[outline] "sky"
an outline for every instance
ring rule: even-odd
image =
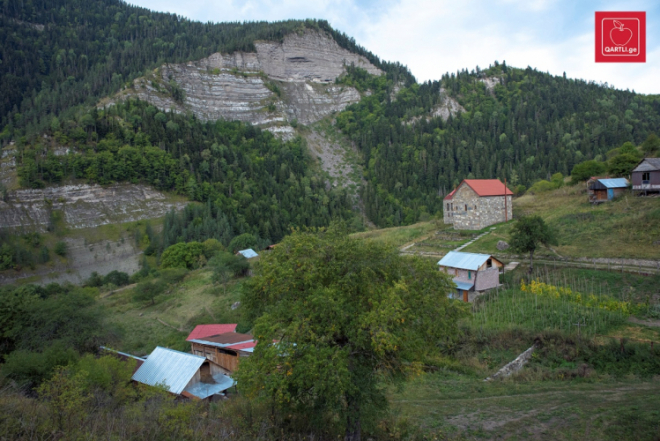
[[[326,20],[335,28],[354,38],[356,42],[384,60],[400,62],[409,68],[418,81],[437,80],[445,73],[464,69],[485,68],[497,60],[511,66],[524,68],[528,66],[553,74],[582,79],[647,94],[660,94],[660,4],[657,0],[597,1],[539,0],[298,0],[196,0],[192,2],[177,0],[128,0],[134,4],[154,10],[172,12],[198,21],[271,21],[313,18]],[[595,11],[646,11],[647,63],[595,63]]]

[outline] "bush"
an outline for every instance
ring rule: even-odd
[[[192,269],[199,268],[204,263],[200,260],[200,256],[204,256],[204,245],[198,242],[193,242],[185,243],[181,242],[167,248],[163,253],[161,257],[161,268],[181,268]]]
[[[67,246],[66,242],[62,241],[60,241],[55,244],[54,250],[55,254],[56,254],[63,257],[67,254]]]
[[[238,236],[234,237],[230,243],[228,248],[232,253],[236,253],[237,251],[242,250],[249,248],[256,247],[257,243],[257,238],[253,235],[249,233],[245,233]]]
[[[139,282],[137,286],[133,297],[134,301],[141,302],[150,302],[153,306],[155,303],[155,298],[166,290],[167,286],[164,280],[159,279],[155,280],[150,280]]]
[[[129,275],[126,273],[114,270],[107,274],[103,279],[103,285],[112,284],[118,287],[123,286],[129,284]]]
[[[572,183],[576,183],[581,181],[585,181],[592,177],[598,176],[604,174],[607,169],[607,164],[593,160],[589,160],[581,163],[574,166],[571,173],[571,177]]]
[[[169,284],[174,284],[180,282],[185,277],[188,272],[188,270],[184,268],[167,268],[169,269],[164,269],[160,271],[160,278],[164,281]]]
[[[537,194],[545,192],[550,191],[556,188],[552,183],[546,180],[542,180],[537,182],[529,189],[529,192],[533,194]]]
[[[614,157],[609,161],[608,166],[609,173],[614,176],[626,176],[630,174],[633,168],[637,165],[639,161],[638,157],[632,154],[628,153],[624,153]]]

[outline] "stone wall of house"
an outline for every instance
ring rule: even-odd
[[[453,224],[455,229],[472,230],[480,230],[490,225],[506,221],[505,211],[505,196],[480,197],[467,185],[461,185],[453,196],[452,201],[445,201],[444,222]],[[512,196],[506,196],[507,200],[506,202],[509,221],[513,218],[512,207]],[[447,202],[449,205],[450,210],[447,210]]]
[[[499,270],[496,266],[479,272],[477,274],[475,285],[475,291],[481,291],[497,287],[499,284]]]

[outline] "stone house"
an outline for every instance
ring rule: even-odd
[[[502,262],[490,255],[484,254],[451,251],[438,262],[439,270],[453,276],[453,280],[457,287],[456,292],[449,294],[451,298],[461,298],[466,302],[470,301],[475,297],[475,293],[481,292],[498,286],[500,270],[505,266]]]
[[[508,221],[513,219],[512,206],[512,193],[499,179],[465,179],[448,195],[444,199],[443,215],[445,224],[453,224],[455,229],[468,230],[480,230],[490,225]]]
[[[632,171],[632,188],[634,191],[653,192],[660,192],[660,158],[644,158]]]

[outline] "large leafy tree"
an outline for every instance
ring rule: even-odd
[[[540,216],[531,216],[518,219],[512,229],[510,244],[513,250],[520,253],[529,253],[530,257],[530,263],[529,272],[533,272],[533,255],[536,249],[542,244],[546,246],[557,244],[555,233],[544,221]]]
[[[458,319],[467,313],[462,304],[448,299],[447,294],[452,288],[452,281],[427,260],[399,256],[396,250],[376,243],[349,238],[341,227],[335,225],[324,233],[296,233],[286,238],[271,252],[263,257],[254,277],[245,284],[243,306],[255,324],[254,331],[259,340],[253,356],[241,364],[237,379],[244,393],[274,400],[284,414],[317,427],[343,427],[347,439],[360,439],[361,428],[367,428],[387,405],[382,385],[391,380],[400,380],[419,369],[425,357],[437,350],[436,345],[456,332]]]

